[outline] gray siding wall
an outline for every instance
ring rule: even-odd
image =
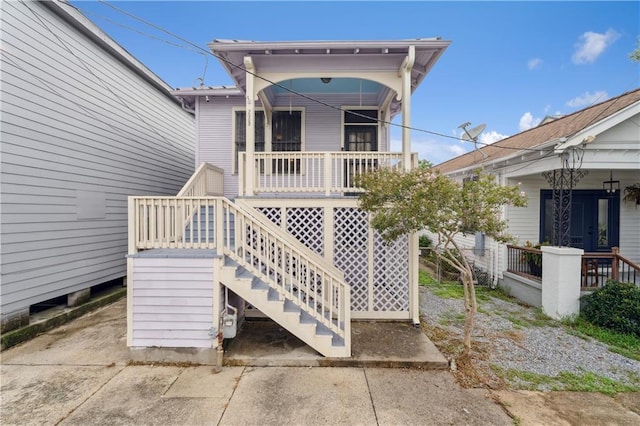
[[[1,2],[2,45],[1,104],[1,259],[2,318],[40,302],[126,275],[127,231],[127,195],[175,195],[193,172],[195,129],[193,118],[168,96],[159,79],[146,70],[147,80],[134,70],[141,70],[142,64],[131,62],[126,65],[114,55],[39,2]],[[69,6],[61,4],[53,7],[74,12]],[[103,34],[109,44],[116,45]]]
[[[198,126],[197,159],[198,163],[208,162],[225,170],[225,196],[232,198],[238,195],[238,175],[232,173],[233,156],[232,119],[232,107],[244,107],[246,101],[241,97],[230,98],[214,97],[207,103],[204,99],[200,99],[197,106],[198,112]],[[305,151],[339,151],[341,144],[341,115],[340,111],[307,99],[294,96],[291,101],[291,107],[305,107]],[[368,106],[376,105],[376,96],[371,94],[363,94],[362,103],[358,94],[341,95],[335,94],[310,94],[311,97],[338,108],[351,107],[359,105]],[[389,151],[389,127],[380,127],[379,151]],[[289,107],[289,95],[280,95],[275,98],[274,107]]]
[[[209,348],[217,344],[209,335],[209,331],[213,324],[213,292],[214,272],[212,259],[160,258],[133,258],[132,299],[132,347],[184,347]]]

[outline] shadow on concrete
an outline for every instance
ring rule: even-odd
[[[224,366],[287,366],[298,367],[302,366],[363,367],[387,367],[433,369],[448,369],[448,362],[435,346],[420,329],[407,322],[352,321],[352,358],[325,358],[272,320],[261,319],[245,321],[234,339],[225,342]]]

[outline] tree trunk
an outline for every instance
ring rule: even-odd
[[[471,272],[467,269],[462,275],[464,294],[465,319],[464,336],[463,334],[464,350],[463,355],[470,355],[471,349],[471,339],[474,327],[475,315],[477,311],[477,301],[475,293],[475,287],[473,283],[473,277]]]

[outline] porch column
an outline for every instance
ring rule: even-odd
[[[238,166],[244,167],[245,181],[245,195],[254,196],[255,172],[255,160],[254,156],[255,150],[255,94],[254,92],[255,88],[254,81],[255,67],[251,57],[248,56],[244,58],[244,64],[246,71],[246,131],[245,135],[246,145],[246,164]]]
[[[581,281],[581,267],[583,250],[565,247],[544,246],[541,248],[542,254],[542,290],[541,299],[543,312],[554,319],[560,319],[578,314],[580,309]]]
[[[400,70],[402,77],[402,102],[401,106],[402,122],[403,127],[402,132],[402,142],[403,164],[405,172],[411,170],[411,133],[410,129],[411,123],[411,73],[415,59],[415,46],[409,46],[408,54],[403,62]]]

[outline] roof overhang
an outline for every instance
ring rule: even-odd
[[[237,88],[233,86],[200,86],[198,87],[178,88],[169,92],[182,102],[182,106],[190,110],[194,109],[197,97],[223,97],[227,98],[232,97],[240,97],[245,95]]]
[[[219,60],[239,89],[246,92],[246,71],[244,65],[244,57],[250,57],[258,75],[262,73],[286,73],[290,75],[325,77],[357,77],[364,73],[399,71],[408,55],[411,46],[415,47],[415,59],[411,72],[411,92],[414,92],[451,42],[437,38],[382,41],[311,41],[265,42],[230,40],[215,40],[207,45]]]

